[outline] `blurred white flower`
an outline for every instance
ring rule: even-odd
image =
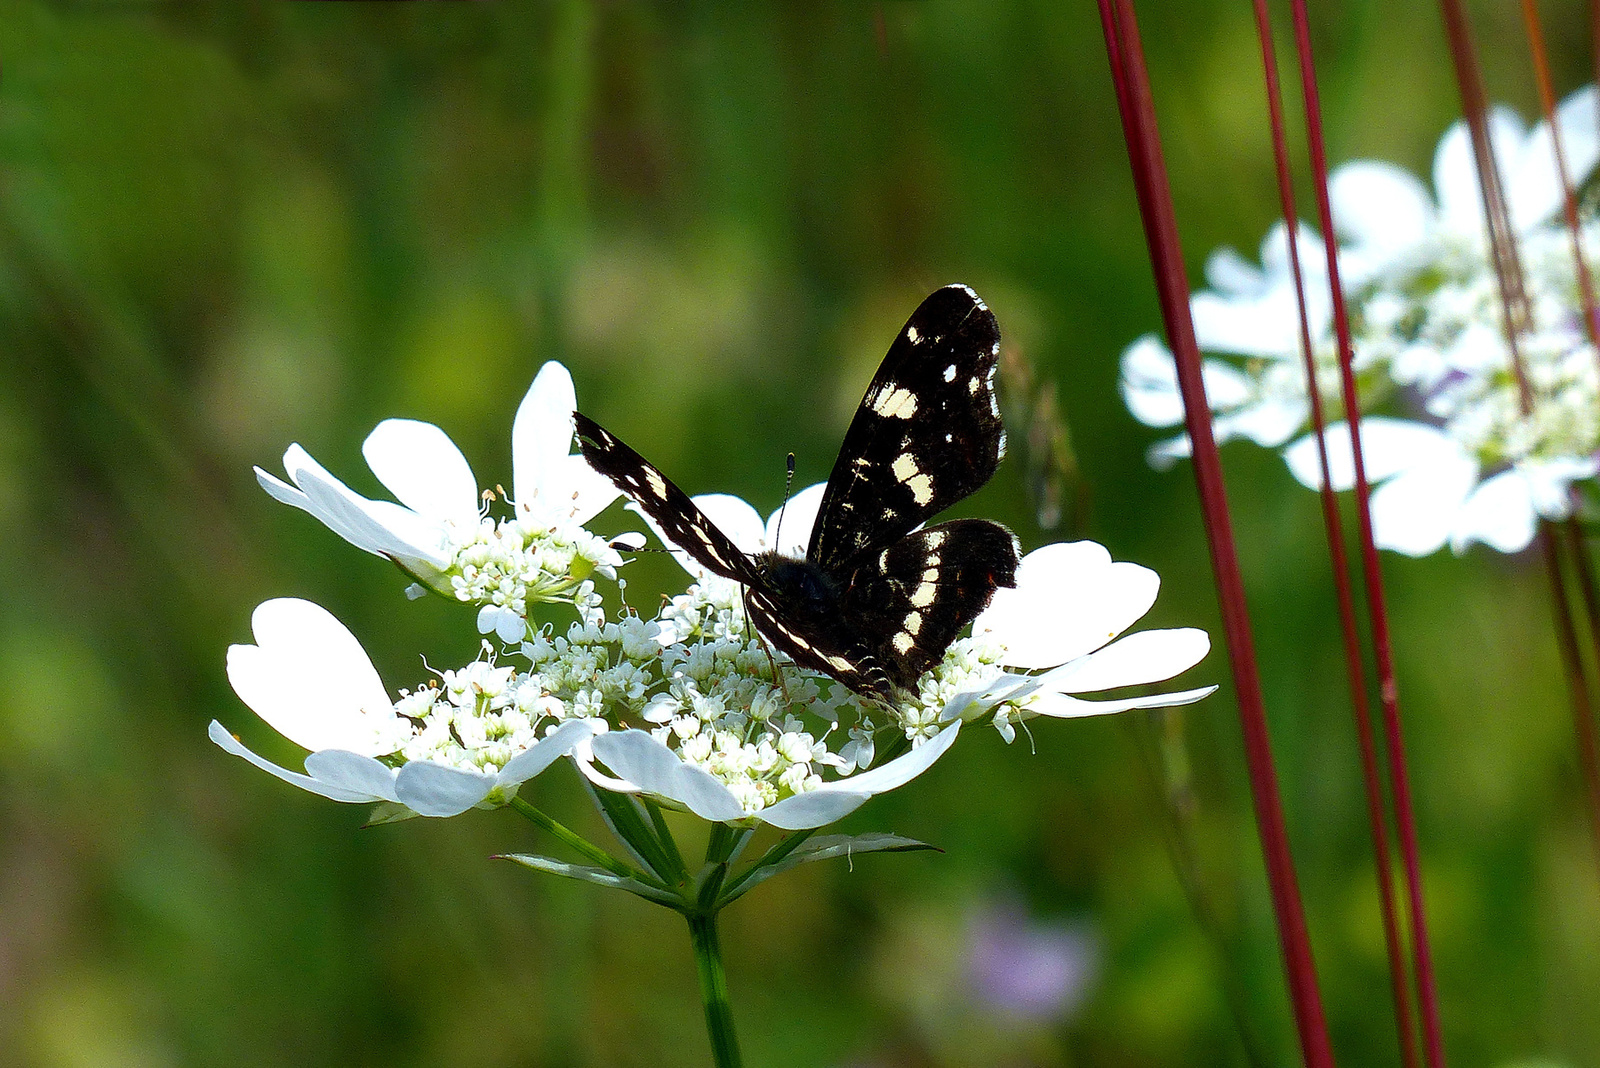
[[[591,726],[580,721],[562,722],[536,741],[531,731],[515,752],[501,752],[502,762],[488,771],[425,760],[411,760],[393,766],[418,739],[436,749],[441,742],[460,750],[445,728],[430,739],[426,727],[419,731],[412,717],[426,717],[436,700],[431,692],[403,696],[396,706],[357,639],[325,609],[302,599],[274,599],[259,605],[251,620],[257,644],[229,647],[228,678],[241,699],[283,736],[310,751],[303,774],[284,769],[251,752],[215,720],[209,726],[209,737],[225,750],[302,789],[342,802],[395,802],[423,816],[453,816],[485,801],[504,803],[526,782],[591,735]],[[466,668],[458,685],[470,704],[477,705],[490,678],[484,672]],[[458,683],[450,672],[446,686]]]
[[[1336,169],[1330,176],[1330,198],[1341,245],[1341,273],[1349,261],[1352,270],[1346,284],[1356,285],[1381,275],[1413,272],[1446,256],[1467,256],[1481,262],[1487,254],[1487,236],[1481,194],[1467,124],[1458,120],[1440,139],[1433,162],[1434,199],[1419,180],[1399,167],[1376,161],[1356,161]],[[1529,130],[1511,109],[1495,105],[1487,115],[1490,137],[1514,231],[1519,237],[1552,220],[1562,208],[1563,197],[1549,125],[1542,121]],[[1596,86],[1588,85],[1570,95],[1557,109],[1556,120],[1571,180],[1580,188],[1600,158],[1600,119],[1596,112]]]
[[[1524,462],[1483,478],[1479,461],[1442,429],[1422,423],[1378,417],[1363,418],[1360,433],[1367,476],[1374,488],[1370,504],[1376,546],[1415,556],[1429,555],[1447,544],[1458,554],[1477,541],[1503,552],[1518,552],[1531,544],[1539,518],[1562,519],[1570,514],[1569,489],[1573,482],[1594,476],[1598,468],[1594,457]],[[1354,488],[1353,454],[1348,424],[1341,422],[1329,426],[1326,435],[1330,477],[1336,491]],[[1296,479],[1312,490],[1322,487],[1315,435],[1308,435],[1285,450],[1284,457]]]

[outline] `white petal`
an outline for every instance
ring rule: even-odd
[[[258,606],[251,620],[258,645],[233,645],[228,652],[228,676],[238,695],[268,724],[307,750],[345,749],[373,757],[387,751],[379,739],[394,718],[393,706],[369,658],[351,633],[327,611],[310,602],[296,599],[275,599]]]
[[[551,484],[551,470],[570,454],[574,433],[573,412],[577,404],[571,376],[563,365],[550,360],[542,366],[518,408],[512,427],[513,499],[519,502],[530,502],[540,495],[541,488]]]
[[[802,490],[791,497],[786,506],[772,513],[765,526],[764,541],[766,546],[787,556],[803,558],[806,554],[827,484],[817,483]],[[783,545],[777,543],[781,533]]]
[[[871,797],[903,786],[933,765],[954,743],[960,727],[959,721],[946,727],[921,746],[879,767],[848,778],[826,783],[814,790],[787,798],[761,811],[758,818],[781,829],[798,830],[822,826],[838,819],[858,807]]]
[[[766,547],[765,538],[765,526],[755,508],[739,497],[728,494],[704,494],[691,498],[704,515],[740,549],[747,553],[755,553]]]
[[[364,440],[362,452],[373,472],[401,503],[427,518],[470,528],[477,524],[479,506],[477,482],[464,456],[443,430],[429,423],[406,419],[387,419],[380,423]]]
[[[555,462],[548,473],[547,493],[559,514],[569,516],[577,524],[585,524],[602,511],[621,495],[620,489],[607,477],[594,470],[581,454],[572,454]]]
[[[1109,701],[1090,701],[1051,691],[1043,693],[1036,697],[1029,709],[1033,713],[1054,718],[1079,718],[1117,713],[1125,710],[1176,706],[1194,703],[1216,691],[1216,685],[1173,693]]]
[[[1575,481],[1593,477],[1600,468],[1600,460],[1591,456],[1584,458],[1561,457],[1545,461],[1529,461],[1518,466],[1517,471],[1527,481],[1533,506],[1543,516],[1554,519],[1566,519],[1572,511],[1571,484]]]
[[[217,721],[212,720],[208,728],[208,735],[213,742],[226,751],[287,782],[309,792],[337,801],[350,803],[369,802],[390,799],[383,796],[347,790],[283,768],[260,757],[244,746]]]
[[[504,765],[497,778],[497,784],[506,788],[516,786],[539,775],[556,760],[570,752],[579,744],[592,736],[592,727],[580,720],[572,720],[562,724],[535,744],[514,757]]]
[[[1257,403],[1226,416],[1219,416],[1214,423],[1215,438],[1219,443],[1237,437],[1242,437],[1269,448],[1280,446],[1305,424],[1309,415],[1309,401],[1272,399]]]
[[[396,771],[371,757],[343,750],[331,749],[310,754],[305,761],[306,771],[320,782],[356,794],[376,797],[392,801],[398,800],[395,790]]]
[[[1208,287],[1230,296],[1257,296],[1268,287],[1268,280],[1261,268],[1247,259],[1231,247],[1224,246],[1216,249],[1209,255],[1204,266],[1204,275]]]
[[[1465,121],[1457,121],[1439,141],[1434,163],[1434,184],[1439,203],[1441,223],[1457,234],[1481,234],[1485,232],[1484,211],[1470,137]],[[1507,108],[1498,105],[1490,109],[1488,120],[1490,140],[1501,174],[1505,176],[1507,163],[1519,154],[1524,135],[1522,121]]]
[[[1330,175],[1329,192],[1335,225],[1341,236],[1371,256],[1386,260],[1398,257],[1422,243],[1432,228],[1434,212],[1431,198],[1421,180],[1401,168],[1386,163],[1361,160],[1342,165]]]
[[[1478,468],[1477,463],[1459,452],[1454,456],[1419,465],[1387,482],[1372,493],[1371,512],[1375,545],[1413,556],[1428,555],[1442,547],[1454,528],[1463,504],[1477,482]]]
[[[1177,460],[1189,457],[1192,452],[1192,444],[1189,437],[1185,434],[1156,443],[1148,448],[1146,454],[1147,463],[1157,471],[1171,470]]]
[[[1112,562],[1107,549],[1091,541],[1050,544],[1027,554],[1019,564],[1016,589],[998,589],[990,605],[974,623],[973,635],[989,635],[1006,647],[1005,664],[1027,669],[1059,666],[1106,644],[1149,610],[1159,587],[1159,575],[1134,563]]]
[[[395,789],[398,801],[422,816],[449,817],[465,811],[483,800],[496,783],[494,777],[477,772],[445,766],[428,761],[412,761],[398,770]]]
[[[1208,632],[1193,627],[1138,632],[1124,637],[1090,654],[1045,674],[1038,679],[1044,687],[1067,693],[1093,692],[1125,686],[1146,684],[1166,680],[1196,665],[1211,650]]]
[[[1379,483],[1413,467],[1438,465],[1460,455],[1459,447],[1437,427],[1412,421],[1373,416],[1362,419],[1361,438],[1364,464],[1369,484]],[[1328,462],[1333,486],[1336,491],[1347,491],[1355,485],[1354,461],[1348,425],[1342,420],[1326,427]],[[1320,489],[1322,482],[1316,437],[1313,433],[1302,438],[1284,450],[1283,456],[1295,479],[1309,489]]]
[[[304,493],[310,505],[307,510],[351,543],[369,552],[396,560],[414,573],[437,572],[447,563],[443,550],[445,531],[442,524],[391,502],[373,501],[357,494],[313,462],[290,467],[291,476]]]
[[[1480,541],[1503,553],[1520,552],[1531,543],[1537,527],[1537,517],[1527,481],[1515,470],[1507,470],[1484,481],[1471,492],[1457,513],[1450,535],[1451,550],[1461,554],[1473,541]]]
[[[1549,125],[1541,120],[1527,140],[1518,159],[1511,164],[1505,176],[1506,197],[1515,229],[1521,234],[1561,212],[1565,193],[1561,184]],[[1595,85],[1591,84],[1569,96],[1557,109],[1556,120],[1569,177],[1576,188],[1581,188],[1600,155],[1600,127],[1597,122]]]
[[[618,776],[645,792],[681,803],[703,818],[717,823],[745,818],[742,806],[728,789],[703,769],[683,763],[677,755],[644,731],[632,729],[598,736],[591,743],[594,755]]]
[[[1173,356],[1154,335],[1145,335],[1129,346],[1122,356],[1120,387],[1126,405],[1133,416],[1144,425],[1162,427],[1180,424],[1184,419],[1184,409],[1178,386]]]

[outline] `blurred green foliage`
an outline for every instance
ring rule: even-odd
[[[1089,535],[1166,579],[1150,624],[1217,626],[1202,534],[1188,472],[1152,473],[1114,386],[1121,347],[1159,323],[1093,4],[884,0],[878,4],[39,2],[0,0],[0,926],[0,1063],[54,1067],[195,1065],[697,1065],[707,1060],[685,933],[667,912],[486,860],[538,837],[507,811],[359,831],[365,812],[298,793],[220,753],[203,736],[213,716],[285,762],[297,756],[232,697],[222,660],[262,598],[307,595],[346,619],[394,686],[422,679],[419,650],[448,663],[474,647],[464,609],[400,599],[401,576],[258,492],[249,471],[296,441],[369,492],[358,443],[381,417],[406,414],[443,425],[489,483],[509,478],[509,418],[541,361],[567,361],[584,405],[695,492],[725,490],[774,508],[791,448],[802,485],[825,476],[851,409],[896,327],[928,290],[957,279],[977,286],[1069,425],[1079,473],[1063,530],[1039,528],[1025,465],[1014,460],[966,509],[1009,521],[1027,544]],[[1136,720],[1042,723],[1011,748],[978,731],[929,774],[846,822],[930,839],[949,852],[813,867],[767,885],[725,917],[731,983],[751,1065],[1270,1065],[1295,1061],[1229,692],[1196,707]],[[1600,901],[1541,576],[1528,560],[1477,551],[1464,558],[1386,559],[1449,1049],[1458,1065],[1600,1063]],[[1397,1064],[1359,779],[1317,507],[1270,454],[1235,445],[1226,456],[1290,823],[1337,1050],[1346,1065]],[[1143,4],[1147,47],[1190,264],[1222,242],[1252,248],[1278,210],[1247,3]],[[1334,160],[1374,154],[1422,171],[1457,108],[1435,5],[1422,0],[1314,4]],[[1096,934],[1100,967],[1079,1011],[1053,1024],[982,1017],[956,980],[967,918],[999,899]],[[1492,94],[1530,112],[1535,98],[1514,3],[1474,7]],[[1560,89],[1589,78],[1583,3],[1544,3]],[[569,770],[529,788],[539,805],[598,834]],[[659,556],[629,566],[636,604],[681,579]],[[1220,649],[1189,678],[1227,683]]]

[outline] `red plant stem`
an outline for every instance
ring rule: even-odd
[[[1596,344],[1596,357],[1600,360],[1600,321],[1596,312],[1596,299],[1592,276],[1582,249],[1580,220],[1575,189],[1568,166],[1561,133],[1556,120],[1556,106],[1540,18],[1538,12],[1537,0],[1524,0],[1521,5],[1545,121],[1550,129],[1554,158],[1563,194],[1563,209],[1570,236],[1585,324],[1591,341]]]
[[[1381,568],[1375,541],[1370,506],[1370,491],[1359,432],[1360,410],[1353,368],[1353,353],[1348,312],[1343,294],[1328,186],[1327,156],[1305,0],[1294,0],[1292,5],[1307,119],[1307,130],[1320,223],[1323,231],[1339,353],[1341,392],[1350,433],[1364,577],[1393,795],[1395,819],[1407,891],[1418,1002],[1421,1018],[1424,1055],[1429,1068],[1443,1068],[1445,1062],[1440,1013],[1425,911],[1419,848],[1399,706],[1398,691]]]
[[[1339,506],[1331,478],[1325,433],[1326,419],[1318,380],[1299,249],[1298,214],[1289,164],[1279,75],[1266,0],[1253,0],[1262,58],[1279,194],[1286,226],[1291,273],[1296,293],[1301,343],[1321,478],[1320,500],[1333,573],[1344,654],[1359,745],[1368,816],[1371,833],[1399,1047],[1404,1068],[1417,1068],[1417,1041],[1407,981],[1409,970],[1399,922],[1388,830],[1375,736],[1369,709],[1367,683]]]
[[[1097,0],[1168,339],[1174,354],[1193,450],[1193,462],[1236,691],[1255,812],[1291,1000],[1306,1068],[1330,1068],[1334,1065],[1309,938],[1290,849],[1274,766],[1244,593],[1216,445],[1213,435],[1189,304],[1189,287],[1155,121],[1153,103],[1131,0]]]
[[[1582,678],[1578,642],[1572,620],[1575,614],[1559,581],[1559,573],[1553,570],[1552,578],[1556,600],[1558,636],[1575,706],[1574,724],[1581,769],[1588,800],[1591,824],[1600,844],[1600,747],[1590,696]],[[1586,554],[1583,531],[1577,517],[1570,517],[1561,525],[1567,537],[1569,553],[1573,560],[1591,634],[1600,636],[1600,600]],[[1579,672],[1578,685],[1573,687],[1571,675]],[[1600,861],[1600,848],[1595,857]]]
[[[1600,360],[1600,316],[1597,312],[1593,279],[1583,252],[1576,194],[1556,117],[1556,107],[1546,48],[1536,0],[1523,0],[1522,9],[1544,117],[1551,132],[1552,149],[1563,194],[1563,209],[1570,236],[1586,330]],[[1562,524],[1585,607],[1591,640],[1595,646],[1596,665],[1600,665],[1600,598],[1589,563],[1580,524],[1574,515]],[[1600,859],[1600,747],[1597,743],[1593,710],[1590,706],[1584,714],[1575,714],[1575,731],[1583,777],[1589,802],[1591,822],[1597,838],[1597,859]],[[1558,620],[1564,660],[1581,670],[1573,611],[1562,587],[1558,591]],[[1600,17],[1600,0],[1594,0],[1590,10]],[[1579,699],[1587,707],[1590,702],[1586,688]],[[1552,582],[1557,582],[1560,576],[1552,572]],[[1565,649],[1570,640],[1570,655]]]
[[[1489,144],[1484,97],[1466,18],[1458,0],[1441,0],[1460,88],[1472,138],[1505,313],[1505,329],[1513,367],[1519,385],[1522,415],[1531,415],[1533,400],[1518,342],[1519,333],[1529,322],[1518,253],[1499,181],[1498,169]],[[1590,806],[1600,812],[1600,756],[1593,742],[1595,731],[1593,705],[1578,643],[1575,616],[1565,588],[1554,525],[1541,517],[1538,537],[1541,554],[1548,572],[1556,614],[1558,642],[1567,676],[1583,780],[1590,786]],[[1600,853],[1600,821],[1595,824],[1596,850]],[[1586,560],[1576,564],[1587,572]]]

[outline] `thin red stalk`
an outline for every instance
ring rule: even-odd
[[[1550,129],[1553,152],[1563,195],[1563,209],[1569,232],[1587,333],[1600,360],[1600,324],[1592,275],[1582,249],[1581,228],[1575,189],[1567,163],[1561,132],[1556,120],[1556,106],[1537,0],[1523,0],[1522,10],[1545,122]],[[1562,524],[1588,619],[1590,637],[1595,646],[1596,665],[1600,665],[1600,598],[1587,557],[1582,530],[1574,516]],[[1591,821],[1600,847],[1600,748],[1597,743],[1592,707],[1587,714],[1575,716],[1575,729],[1581,767],[1589,802]],[[1573,612],[1569,604],[1557,606],[1565,618],[1564,628],[1572,631],[1572,658],[1578,656]],[[1596,0],[1592,10],[1600,16],[1600,0]],[[1567,643],[1567,635],[1563,633],[1560,641]],[[1560,600],[1567,600],[1563,588]],[[1572,662],[1581,669],[1580,659]],[[1587,692],[1581,700],[1588,704]]]
[[[1330,1068],[1334,1065],[1274,767],[1248,615],[1217,450],[1202,379],[1201,362],[1188,303],[1189,287],[1156,126],[1153,103],[1131,0],[1097,0],[1169,343],[1174,353],[1193,451],[1193,461],[1238,701],[1254,806],[1292,1004],[1306,1068]]]
[[[1330,472],[1325,433],[1326,421],[1317,374],[1299,249],[1298,214],[1289,165],[1280,80],[1266,0],[1253,0],[1263,65],[1279,195],[1286,223],[1290,267],[1296,294],[1302,356],[1305,369],[1321,477],[1320,500],[1333,573],[1344,652],[1361,758],[1364,784],[1401,1058],[1404,1068],[1417,1068],[1417,1040],[1407,982],[1409,970],[1399,923],[1388,831],[1375,736],[1369,709],[1367,684],[1340,511]]]
[[[1519,385],[1522,415],[1531,415],[1533,400],[1518,342],[1520,330],[1529,323],[1518,252],[1500,185],[1497,165],[1489,145],[1485,101],[1465,14],[1458,0],[1441,0],[1458,80],[1474,148],[1504,308],[1505,330],[1513,367]],[[1586,783],[1600,783],[1600,753],[1584,740],[1594,738],[1593,704],[1577,640],[1576,620],[1566,591],[1553,524],[1541,518],[1538,537],[1554,600],[1559,645],[1567,676],[1582,774]],[[1597,851],[1600,851],[1600,823],[1595,824]],[[1591,791],[1591,805],[1597,804]]]
[[[1582,774],[1589,803],[1591,823],[1596,835],[1600,837],[1600,745],[1588,692],[1580,677],[1574,700],[1582,703],[1582,715],[1575,709],[1575,732]],[[1582,529],[1576,517],[1570,517],[1562,525],[1577,575],[1591,635],[1600,635],[1600,600],[1587,558]],[[1556,588],[1558,636],[1569,675],[1575,670],[1581,671],[1577,637],[1572,622],[1574,613],[1568,602],[1564,587]],[[1560,576],[1553,572],[1553,580]]]
[[[1320,223],[1323,232],[1339,353],[1341,392],[1351,439],[1363,570],[1393,796],[1394,812],[1409,906],[1415,975],[1425,1058],[1429,1068],[1443,1068],[1445,1061],[1440,1013],[1425,910],[1419,847],[1400,714],[1397,684],[1381,567],[1375,542],[1370,505],[1370,490],[1359,431],[1360,408],[1353,368],[1353,349],[1337,254],[1337,244],[1328,189],[1327,155],[1305,0],[1293,0],[1295,31],[1307,120],[1307,130]]]
[[[1600,360],[1600,322],[1596,313],[1596,299],[1592,276],[1582,250],[1580,222],[1575,188],[1571,178],[1561,132],[1556,121],[1556,106],[1537,0],[1522,0],[1522,10],[1538,87],[1544,119],[1550,130],[1554,157],[1563,194],[1563,209],[1569,231],[1585,324],[1591,341],[1596,344],[1596,356]]]

